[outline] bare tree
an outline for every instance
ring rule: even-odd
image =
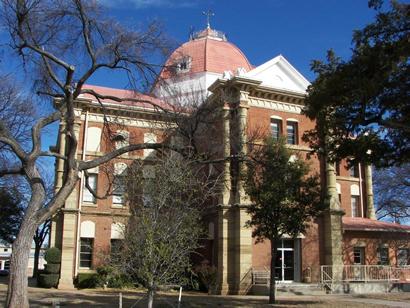
[[[392,167],[385,169],[375,170],[373,182],[374,180],[375,199],[377,207],[376,212],[379,219],[387,219],[399,223],[408,220],[410,217],[410,164],[406,164],[398,167]]]
[[[182,284],[184,279],[184,274],[190,267],[190,256],[199,246],[199,239],[204,231],[200,222],[203,211],[216,191],[217,178],[206,172],[206,165],[196,163],[194,160],[188,160],[175,153],[168,153],[159,158],[153,165],[140,166],[137,162],[127,169],[127,196],[132,215],[124,231],[125,236],[118,256],[114,259],[114,263],[120,270],[132,280],[142,283],[148,289],[148,307],[152,308],[155,292],[161,285]]]
[[[34,79],[33,87],[43,100],[54,101],[58,100],[58,104],[48,106],[49,113],[41,117],[30,126],[30,138],[19,139],[13,132],[12,122],[0,118],[0,146],[9,151],[9,163],[3,165],[0,171],[1,176],[9,175],[22,176],[30,187],[30,199],[17,237],[13,245],[13,254],[11,260],[11,272],[6,302],[7,307],[28,307],[27,284],[26,272],[31,243],[37,229],[62,207],[78,181],[81,172],[93,168],[129,151],[148,149],[159,149],[163,147],[161,143],[145,144],[132,144],[112,151],[91,161],[80,161],[76,155],[78,141],[75,130],[76,117],[74,110],[75,101],[82,94],[87,93],[96,97],[102,104],[103,96],[93,91],[86,91],[83,87],[89,78],[101,70],[119,70],[125,72],[133,85],[149,83],[154,78],[155,68],[148,60],[152,54],[165,49],[167,41],[156,23],[151,24],[142,31],[133,31],[104,16],[102,10],[94,1],[2,0],[2,21],[10,36],[9,44],[23,62],[26,69]],[[63,185],[48,202],[44,179],[39,167],[42,156],[64,160],[65,170]],[[65,133],[66,153],[61,153],[43,149],[43,132],[50,124],[59,122],[65,124]],[[125,100],[142,101],[139,96],[115,99],[120,102]],[[163,106],[156,106],[151,100],[146,102],[163,111]]]

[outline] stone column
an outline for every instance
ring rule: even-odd
[[[244,188],[244,177],[247,170],[245,161],[240,161],[239,164],[240,173],[239,174],[240,178],[238,181],[238,197],[236,201],[237,206],[236,211],[236,218],[237,238],[235,239],[236,257],[235,294],[243,294],[248,288],[251,281],[250,272],[251,274],[252,260],[252,232],[251,228],[245,227],[246,222],[251,219],[247,211],[247,207],[251,201]],[[244,91],[240,91],[238,110],[238,126],[241,157],[246,157],[248,153],[247,144],[247,127],[249,103],[248,98],[249,93]]]
[[[52,217],[51,221],[50,240],[50,247],[56,247],[61,249],[61,226],[60,214],[57,214]],[[55,185],[55,192],[58,192],[62,186],[64,173],[64,159],[57,159],[56,162]],[[66,147],[66,137],[65,124],[61,122],[59,129],[59,141],[58,146],[59,144],[58,153],[64,156]]]
[[[228,104],[224,104],[222,115],[223,117],[223,157],[225,158],[224,163],[223,185],[220,197],[219,203],[225,205],[230,204],[231,192],[231,180],[230,167],[231,169],[230,159],[226,159],[231,156],[230,133],[230,108]]]
[[[238,129],[239,153],[241,157],[246,157],[248,151],[247,148],[247,122],[249,105],[248,100],[248,94],[250,93],[244,91],[240,91],[239,99],[238,112]],[[243,205],[250,204],[249,198],[245,192],[244,186],[244,182],[242,178],[240,178],[237,183],[238,183],[238,198],[237,203]],[[242,160],[239,164],[239,177],[243,176],[246,172],[246,164]]]
[[[234,180],[235,186],[231,188],[232,178],[230,161],[226,161],[224,167],[224,187],[222,195],[220,199],[220,207],[218,213],[218,285],[217,294],[239,294],[248,288],[247,284],[252,282],[245,280],[252,264],[252,243],[251,228],[245,228],[245,223],[250,219],[246,211],[246,206],[249,202],[244,190],[243,183],[240,178]],[[237,154],[246,155],[246,141],[247,101],[243,100],[234,102],[238,108],[237,116],[231,117],[229,105],[225,105],[224,112],[224,152],[225,158],[231,154],[231,140],[240,143],[237,152],[232,154]],[[245,167],[244,163],[240,162],[237,167],[243,172]]]
[[[340,204],[336,187],[336,179],[335,164],[327,161],[326,164],[326,187],[327,193],[326,202],[328,207],[324,214],[324,225],[325,261],[325,265],[330,265],[335,266],[333,269],[333,279],[339,280],[342,276],[343,254],[342,247],[343,243],[342,216],[344,215],[344,211],[340,208]]]
[[[373,194],[372,173],[372,169],[371,165],[365,165],[365,184],[366,188],[367,204],[367,218],[369,218],[375,220],[376,218],[374,205]]]
[[[62,209],[63,221],[62,233],[61,248],[61,267],[59,288],[74,288],[73,282],[76,253],[77,225],[77,215],[79,214],[78,205],[78,190],[76,187],[66,200],[64,208]],[[74,130],[78,140],[81,122],[76,121],[74,125]]]

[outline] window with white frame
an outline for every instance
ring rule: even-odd
[[[115,148],[118,149],[129,145],[129,132],[125,131],[117,131],[113,138],[113,140],[115,143]]]
[[[80,241],[79,264],[80,268],[86,268],[88,269],[92,267],[93,254],[95,231],[95,223],[91,221],[82,221],[80,229]]]
[[[111,226],[111,242],[110,240],[111,246],[111,255],[110,253],[111,260],[116,260],[114,259],[118,257],[121,252],[121,248],[123,241],[124,237],[125,225],[122,223],[113,223]]]
[[[120,205],[124,204],[125,198],[125,185],[126,177],[125,179],[127,166],[125,163],[116,163],[114,166],[114,170],[113,191],[113,204],[116,205]]]
[[[389,251],[388,247],[380,247],[377,249],[378,263],[380,265],[389,265]]]
[[[287,121],[287,143],[290,144],[296,145],[298,142],[298,123],[293,121]]]
[[[400,267],[410,265],[410,260],[409,249],[405,248],[399,248],[397,251],[397,265]]]
[[[365,252],[364,247],[354,247],[353,254],[353,263],[356,265],[364,265],[365,263]]]
[[[93,191],[96,192],[97,190],[98,174],[96,173],[89,173],[88,176],[88,180],[87,177],[84,177],[83,197],[83,202],[85,202],[96,203],[96,199],[89,189],[88,189],[86,185],[88,181],[88,184]]]
[[[351,198],[351,209],[352,217],[362,217],[360,199],[360,189],[358,185],[356,184],[354,184],[350,186]]]
[[[282,134],[282,120],[278,118],[271,118],[271,123],[270,123],[272,138],[275,140],[279,140]]]
[[[191,57],[187,56],[177,60],[176,61],[175,66],[177,74],[189,72],[191,67],[191,63],[192,63]]]
[[[360,201],[359,196],[351,196],[351,205],[352,217],[360,217]]]

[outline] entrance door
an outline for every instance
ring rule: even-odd
[[[276,277],[277,281],[282,282],[292,282],[294,279],[294,240],[285,239],[280,242],[277,253],[275,265],[275,269]]]

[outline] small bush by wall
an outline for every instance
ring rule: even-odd
[[[61,262],[61,251],[57,248],[53,247],[48,249],[45,254],[45,258],[46,262],[44,271],[39,272],[38,278],[37,282],[40,287],[48,288],[57,287],[59,282]]]
[[[80,289],[85,288],[96,288],[98,285],[99,280],[98,278],[98,274],[96,273],[79,273],[77,277],[75,282],[75,286]]]

